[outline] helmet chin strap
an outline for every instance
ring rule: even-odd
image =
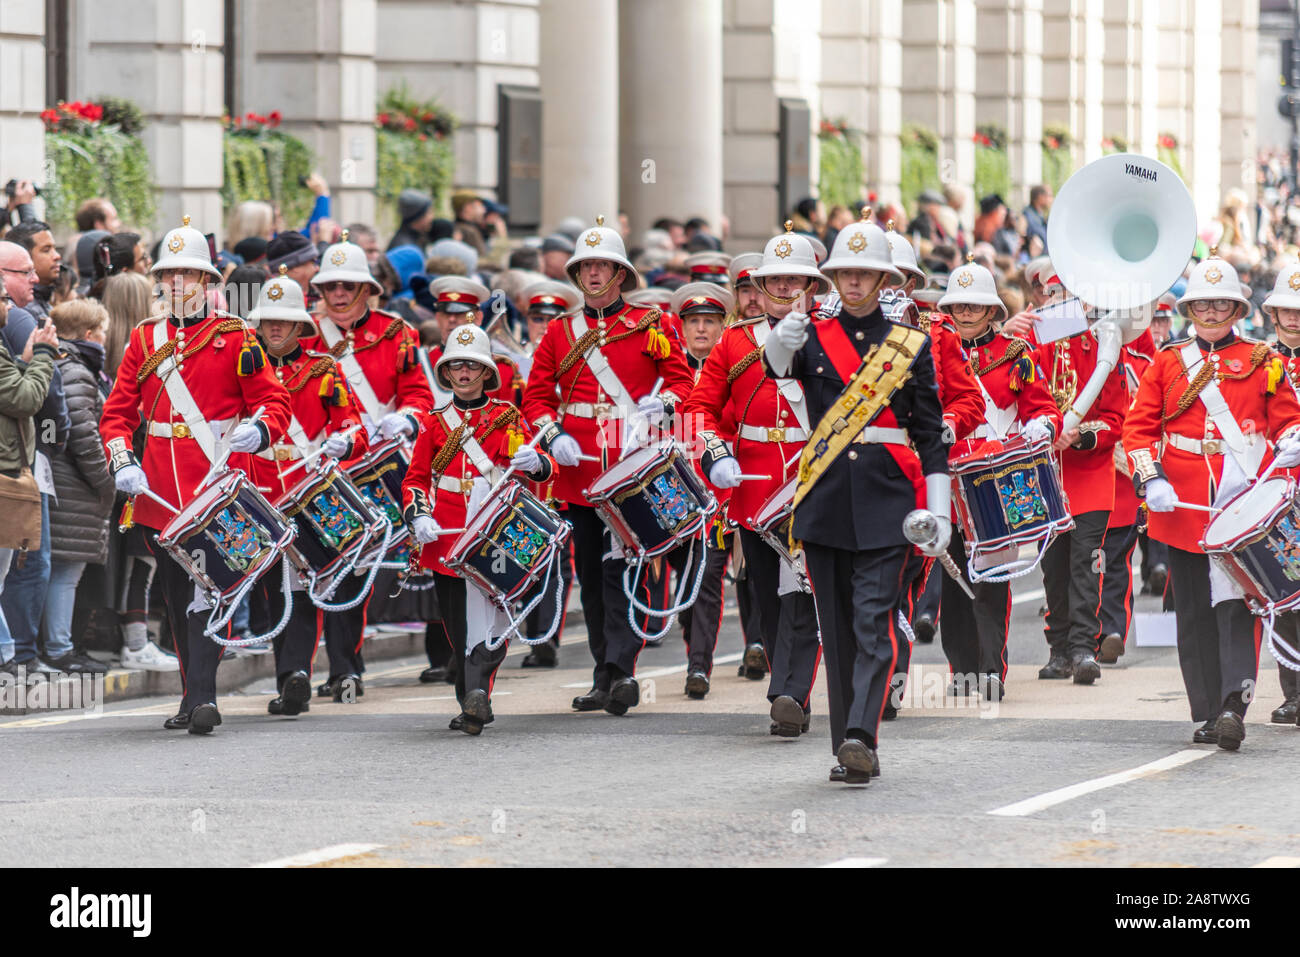
[[[1207,321],[1199,318],[1194,310],[1189,310],[1189,314],[1194,326],[1211,330],[1219,329],[1236,322],[1244,314],[1244,309],[1238,303],[1238,307],[1226,319],[1219,321]]]
[[[769,277],[765,277],[758,282],[759,288],[765,297],[772,302],[783,305],[789,305],[794,303],[806,294],[810,290],[807,285],[794,295],[787,297],[780,296],[770,291],[767,287],[767,282]]]
[[[358,289],[356,293],[346,306],[338,312],[342,313],[351,313],[359,303],[364,299],[368,299],[370,294],[370,286],[366,283],[358,283]],[[361,316],[357,316],[352,319],[347,321],[349,327]],[[329,316],[331,320],[338,324],[338,319],[334,316]],[[327,312],[329,311],[328,302],[327,303]]]
[[[584,284],[582,287],[585,294],[590,298],[601,298],[607,293],[616,281],[621,282],[622,278],[619,273],[626,273],[621,266],[615,269],[610,279],[598,289],[592,290]]]
[[[873,287],[866,295],[859,299],[851,299],[844,293],[837,279],[836,288],[844,305],[855,309],[862,306],[874,305],[879,296],[887,277],[886,272],[880,271],[876,282]],[[836,275],[840,275],[837,270]]]

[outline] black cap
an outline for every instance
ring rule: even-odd
[[[274,275],[282,264],[290,269],[308,262],[315,262],[318,258],[318,250],[303,234],[293,231],[278,233],[266,246],[265,254],[269,271]]]
[[[231,252],[240,257],[245,263],[253,263],[266,255],[268,247],[268,241],[260,236],[248,236],[235,245]]]

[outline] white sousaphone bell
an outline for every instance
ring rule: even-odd
[[[1097,367],[1085,386],[1080,390],[1065,417],[1064,429],[1075,428],[1087,415],[1108,376],[1114,370],[1122,345],[1137,338],[1150,324],[1153,303],[1176,281],[1188,264],[1196,239],[1196,209],[1189,191],[1175,171],[1154,159],[1135,153],[1116,153],[1096,160],[1073,174],[1060,189],[1048,221],[1048,245],[1054,270],[1067,290],[1092,308],[1098,316],[1091,328],[1099,343]]]

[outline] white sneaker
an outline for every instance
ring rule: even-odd
[[[121,667],[128,669],[167,672],[175,672],[179,670],[178,658],[163,651],[152,641],[147,641],[143,648],[137,651],[132,651],[124,646],[121,652]]]

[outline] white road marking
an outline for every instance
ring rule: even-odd
[[[1209,750],[1195,750],[1187,749],[1135,768],[1061,788],[1016,803],[991,810],[989,814],[999,816],[1025,816],[1084,795],[1115,786],[1178,767],[1209,756],[1216,752]]]
[[[385,846],[378,844],[359,843],[334,845],[250,866],[257,868],[274,868],[303,867],[347,857],[365,854]]]
[[[1012,605],[1023,604],[1034,601],[1037,601],[1045,598],[1045,589],[1035,589],[1020,593],[1013,593],[1012,598]]]
[[[93,720],[112,717],[134,716],[155,713],[160,714],[170,712],[174,706],[169,704],[160,704],[136,708],[110,711],[52,715],[9,722],[0,723],[0,731],[5,729],[55,725],[85,720]]]
[[[455,695],[450,695],[434,696],[430,697],[426,696],[406,697],[390,699],[395,702],[421,702],[434,701],[455,700]],[[492,695],[493,699],[503,696],[508,696],[513,694],[513,692],[507,691],[494,691]]]
[[[821,868],[871,868],[881,866],[887,862],[888,858],[852,858],[852,857],[822,865]]]
[[[686,671],[690,662],[684,662],[679,665],[654,669],[638,673],[635,677],[639,680],[658,678]],[[740,661],[744,652],[725,655],[714,658],[714,665],[728,664]],[[579,689],[592,687],[589,680],[580,682],[562,685],[561,689]]]
[[[1300,867],[1300,857],[1275,856],[1266,859],[1258,864],[1253,865],[1254,868],[1295,868]]]

